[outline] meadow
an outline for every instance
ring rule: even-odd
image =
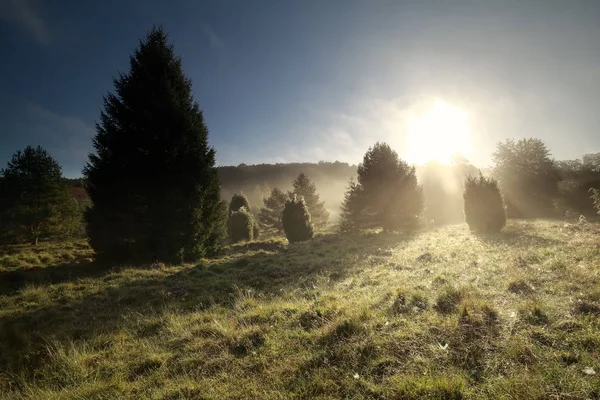
[[[93,252],[84,241],[0,247],[0,397],[4,399],[440,399],[600,399],[600,224],[544,220],[511,220],[499,235],[480,236],[470,233],[466,224],[438,227],[410,234],[366,232],[358,236],[343,236],[332,232],[317,234],[312,241],[288,245],[285,239],[275,237],[228,247],[221,256],[194,264],[174,265],[101,265],[93,262]]]

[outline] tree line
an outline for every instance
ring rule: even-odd
[[[93,150],[83,170],[83,180],[69,181],[62,177],[60,165],[40,146],[17,151],[0,174],[0,240],[36,242],[42,238],[56,238],[86,234],[97,258],[121,262],[136,260],[191,261],[216,253],[226,242],[254,240],[263,228],[285,233],[290,242],[307,240],[328,224],[329,214],[313,183],[304,172],[297,175],[287,193],[275,187],[262,200],[262,207],[252,208],[247,198],[240,193],[233,195],[229,204],[221,199],[221,179],[240,180],[247,174],[265,172],[265,168],[243,166],[220,169],[215,165],[215,151],[208,143],[208,131],[202,111],[193,96],[191,80],[183,73],[181,61],[162,28],[153,28],[131,55],[128,73],[121,73],[114,81],[114,91],[106,94],[93,142]],[[568,213],[590,215],[600,208],[600,153],[585,155],[581,160],[554,161],[542,140],[532,138],[500,142],[493,156],[494,170],[484,176],[464,159],[456,159],[451,169],[460,179],[460,202],[447,196],[443,188],[445,178],[430,164],[420,183],[416,167],[408,165],[387,143],[377,143],[368,149],[349,183],[341,206],[340,231],[346,233],[377,227],[386,231],[415,229],[423,224],[424,217],[440,215],[444,223],[444,210],[460,207],[470,227],[476,231],[494,232],[503,228],[507,217],[555,217]],[[77,202],[68,186],[85,187],[91,202]],[[343,163],[327,163],[341,174],[346,174],[349,166]],[[246,171],[237,177],[235,171]]]

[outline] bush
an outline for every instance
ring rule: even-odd
[[[488,233],[498,232],[506,225],[506,218],[504,202],[496,180],[492,178],[486,178],[481,175],[478,178],[470,176],[467,178],[463,195],[464,203],[465,220],[469,227],[472,231]]]
[[[282,220],[283,228],[287,238],[290,243],[309,240],[313,237],[313,228],[310,214],[303,198],[298,198],[295,196],[286,201],[282,214]]]
[[[251,241],[254,237],[254,228],[256,225],[252,215],[245,207],[241,207],[238,211],[231,212],[228,219],[228,235],[231,242],[236,243],[243,241]]]
[[[244,194],[234,194],[230,202],[229,207],[229,213],[236,212],[234,211],[238,211],[243,207],[247,208],[245,209],[249,211],[250,211],[250,207],[249,202],[247,198]]]

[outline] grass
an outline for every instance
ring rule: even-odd
[[[566,225],[556,221],[510,221],[502,234],[491,236],[472,236],[465,225],[449,226],[410,235],[369,232],[355,238],[323,233],[310,242],[287,245],[281,238],[230,247],[221,257],[187,265],[106,266],[94,264],[84,242],[1,248],[0,254],[0,336],[0,399],[87,399],[151,398],[156,399],[489,399],[600,399],[600,226],[593,224]]]

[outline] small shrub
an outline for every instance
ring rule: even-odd
[[[229,204],[229,214],[230,214],[236,211],[239,211],[242,207],[246,208],[246,210],[250,211],[250,206],[249,202],[247,198],[244,194],[234,194]]]
[[[254,229],[255,223],[252,215],[244,206],[237,211],[232,212],[229,216],[228,223],[228,235],[231,242],[235,243],[243,241],[251,241],[254,237]]]
[[[313,228],[310,214],[303,199],[303,198],[294,197],[286,201],[282,215],[282,220],[283,228],[287,238],[290,243],[309,240],[313,237]]]
[[[497,181],[492,178],[486,178],[481,175],[478,178],[470,176],[467,178],[463,195],[465,219],[471,230],[484,233],[495,233],[500,231],[506,224],[506,216],[504,202],[498,186]]]

